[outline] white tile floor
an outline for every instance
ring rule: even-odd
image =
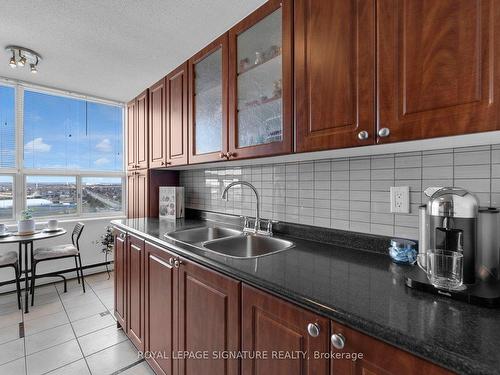
[[[152,371],[145,361],[140,359],[135,348],[120,329],[118,329],[112,312],[114,301],[113,278],[107,279],[107,273],[88,275],[85,279],[86,285],[86,294],[75,280],[68,281],[68,290],[65,294],[62,283],[49,284],[37,287],[35,297],[35,306],[30,308],[30,312],[26,315],[17,309],[16,295],[12,293],[0,295],[0,375],[39,375],[43,374],[100,375],[114,374],[135,375],[152,375]],[[20,337],[20,323],[24,324],[24,337]]]

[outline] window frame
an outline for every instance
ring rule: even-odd
[[[15,143],[16,147],[15,168],[0,168],[0,175],[13,175],[13,218],[2,220],[8,224],[15,221],[26,207],[26,176],[67,176],[76,177],[77,201],[77,214],[58,215],[56,219],[66,220],[101,217],[103,213],[82,213],[82,177],[120,177],[122,182],[122,210],[105,212],[106,217],[121,217],[126,215],[127,210],[125,197],[127,196],[126,175],[125,165],[126,161],[126,147],[125,130],[126,118],[125,103],[117,102],[55,89],[33,85],[6,79],[0,78],[0,85],[14,88],[15,92]],[[123,136],[122,149],[122,165],[120,171],[70,171],[62,169],[46,168],[24,168],[24,96],[25,89],[30,91],[82,100],[120,107],[122,115],[122,132]],[[51,218],[50,216],[40,216],[35,219],[41,221]]]

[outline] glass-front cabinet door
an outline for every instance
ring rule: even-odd
[[[229,71],[230,88],[229,101],[230,116],[229,123],[229,149],[228,158],[241,158],[285,153],[292,152],[292,53],[291,46],[292,30],[291,5],[290,1],[277,1],[271,0],[258,9],[230,30],[229,35],[230,54]]]
[[[228,59],[228,38],[226,33],[213,42],[189,60],[190,94],[190,122],[189,141],[190,163],[195,163],[227,159],[227,131],[228,125],[227,121]]]

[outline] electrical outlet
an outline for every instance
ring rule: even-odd
[[[390,187],[390,211],[393,213],[410,213],[409,194],[409,186],[400,186],[398,187]]]

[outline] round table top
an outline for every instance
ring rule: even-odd
[[[57,237],[65,234],[68,232],[64,229],[60,228],[59,230],[55,231],[37,230],[35,233],[27,235],[18,235],[14,233],[8,236],[0,237],[0,244],[12,243],[21,242],[32,242],[32,241],[45,239]]]

